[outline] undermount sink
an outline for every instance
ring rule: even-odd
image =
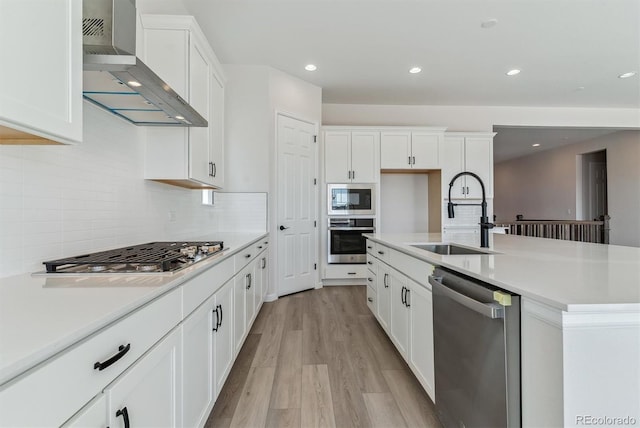
[[[439,243],[435,243],[433,244],[410,244],[410,246],[427,251],[443,255],[461,255],[484,254],[493,254],[492,251],[476,249],[457,245],[453,244]]]

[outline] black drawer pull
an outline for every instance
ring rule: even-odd
[[[367,264],[372,265],[373,265],[373,262],[371,261],[367,261]]]
[[[370,246],[367,246],[367,249],[371,249],[374,247]]]
[[[122,416],[124,421],[124,426],[125,428],[129,428],[130,426],[128,412],[128,411],[125,405],[121,410],[116,411],[116,417]]]
[[[346,274],[351,275],[355,275],[358,273],[356,272],[349,272]]]
[[[264,247],[261,245],[256,247],[259,249],[262,249]]]
[[[373,279],[372,278],[368,278],[366,279],[370,282],[373,282]]]
[[[222,325],[223,315],[223,309],[222,305],[218,305],[218,306],[220,310],[220,317],[219,322],[217,326],[218,327],[220,327]]]
[[[250,258],[251,256],[251,254],[247,254],[246,253],[245,258]]]
[[[96,362],[94,365],[94,369],[101,371],[105,369],[116,362],[124,356],[130,349],[131,346],[130,343],[125,346],[121,344],[118,349],[118,353],[104,362]]]
[[[366,299],[370,302],[373,302],[373,298],[369,297]]]
[[[386,254],[382,251],[378,251],[378,254],[382,255]]]

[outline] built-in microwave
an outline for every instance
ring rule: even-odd
[[[375,184],[328,184],[327,194],[328,204],[328,215],[375,215]]]

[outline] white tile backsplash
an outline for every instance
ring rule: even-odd
[[[84,142],[76,146],[0,146],[0,277],[42,270],[42,261],[122,246],[159,240],[188,239],[218,231],[266,230],[266,194],[216,194],[216,205],[210,207],[201,205],[201,192],[179,188],[143,179],[144,155],[144,129],[130,124],[85,102],[84,107]],[[175,220],[171,220],[170,212],[175,213]]]

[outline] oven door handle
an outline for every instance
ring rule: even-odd
[[[374,229],[370,227],[329,227],[328,230],[332,231],[336,230],[337,231],[370,231],[372,234],[374,231]]]
[[[437,289],[443,294],[460,304],[491,319],[504,318],[504,307],[496,303],[483,303],[456,291],[448,287],[441,282],[442,278],[440,277],[429,276],[428,281],[432,286],[434,291]]]

